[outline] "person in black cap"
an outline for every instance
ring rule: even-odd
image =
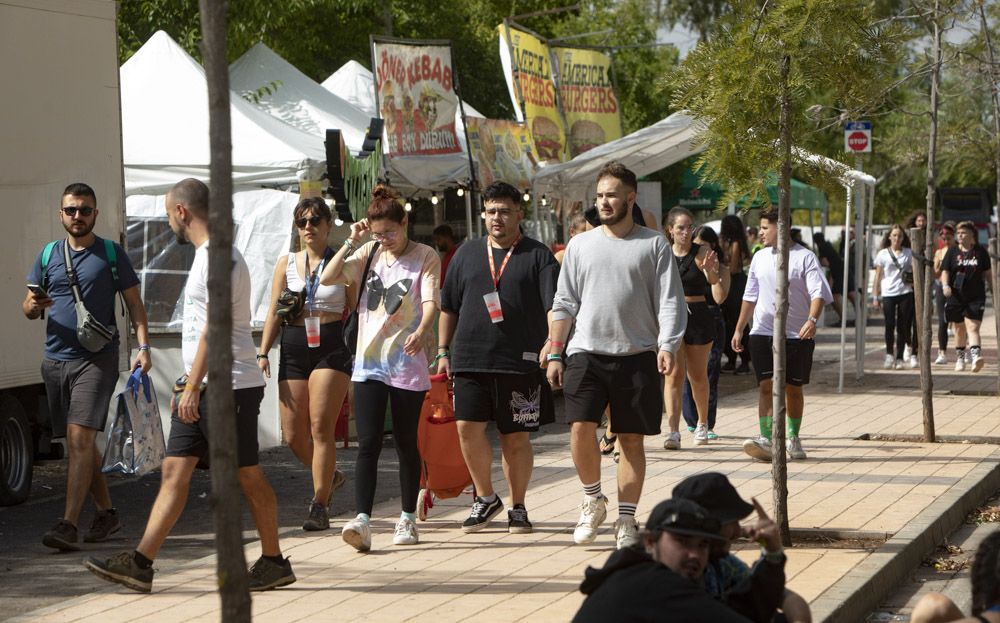
[[[784,569],[786,558],[783,552],[778,528],[755,499],[752,505],[743,500],[724,474],[712,472],[688,477],[679,483],[672,491],[673,497],[692,501],[703,506],[710,517],[720,523],[720,533],[724,540],[713,542],[709,561],[705,571],[703,584],[708,593],[734,610],[755,621],[811,622],[811,614],[807,603],[801,596],[785,588]],[[761,558],[751,567],[730,552],[731,541],[741,536],[761,544]],[[743,528],[738,522],[751,514],[756,509],[758,516],[756,524]]]
[[[645,552],[637,546],[620,549],[612,554],[601,569],[589,567],[579,590],[588,596],[572,621],[577,623],[617,621],[648,621],[664,619],[668,612],[670,620],[690,622],[735,623],[749,620],[708,595],[699,583],[708,562],[711,543],[723,541],[720,523],[709,515],[705,509],[690,500],[671,499],[659,503],[652,511],[642,534]]]

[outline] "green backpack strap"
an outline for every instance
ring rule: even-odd
[[[103,239],[107,257],[111,270],[114,283],[117,291],[119,283],[119,277],[117,265],[117,253],[113,241],[108,239]]]
[[[42,288],[47,290],[48,286],[48,281],[47,268],[53,251],[58,241],[52,241],[47,244],[42,251],[41,262],[41,267],[42,283],[40,284]]]

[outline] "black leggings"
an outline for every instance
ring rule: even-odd
[[[722,305],[723,318],[727,333],[735,327],[738,320],[747,281],[747,275],[742,272],[731,275],[731,284],[726,298]],[[750,360],[749,348],[748,347],[750,326],[745,326],[741,341],[743,349],[739,356],[742,364],[749,364]],[[735,363],[737,356],[731,345],[732,335],[727,335],[723,341],[724,351],[729,362]]]
[[[934,285],[934,300],[938,323],[938,346],[941,353],[947,350],[949,338],[948,335],[948,323],[945,313],[945,299],[942,287],[939,281],[935,280]]]
[[[403,512],[415,513],[420,484],[421,459],[418,451],[417,438],[418,423],[426,392],[400,389],[389,386],[379,381],[353,382],[356,423],[359,447],[356,463],[356,474],[355,495],[357,512],[371,515],[376,489],[378,470],[378,462],[382,447],[386,409],[391,404],[392,432],[399,463],[399,477]]]
[[[886,353],[892,354],[895,345],[895,358],[898,360],[903,358],[904,349],[907,342],[911,337],[911,329],[914,318],[914,296],[912,292],[900,295],[883,297],[883,308],[885,320],[885,333]],[[894,342],[895,336],[899,337]]]

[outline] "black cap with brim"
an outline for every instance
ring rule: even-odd
[[[674,498],[659,503],[654,508],[646,523],[646,530],[659,530],[682,535],[697,536],[713,540],[722,541],[726,539],[720,534],[721,525],[718,520],[710,516],[704,508],[689,499]]]
[[[723,524],[740,520],[748,516],[754,509],[753,505],[743,500],[725,475],[715,472],[709,472],[688,477],[679,483],[673,490],[672,494],[674,498],[681,498],[693,501],[701,506],[714,518]]]

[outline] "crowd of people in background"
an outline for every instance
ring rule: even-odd
[[[783,587],[785,557],[774,525],[757,502],[745,503],[722,474],[700,474],[684,481],[652,511],[642,531],[636,516],[648,464],[643,439],[661,434],[665,451],[682,448],[681,418],[695,447],[717,441],[718,383],[722,372],[756,375],[759,434],[741,445],[752,460],[774,461],[774,437],[784,438],[788,460],[808,458],[800,436],[818,326],[827,304],[844,320],[843,294],[862,297],[842,259],[845,245],[856,244],[849,229],[839,252],[817,231],[810,250],[798,229],[791,229],[784,324],[777,313],[778,213],[766,209],[755,226],[746,226],[737,214],[723,217],[718,233],[681,206],[670,209],[659,232],[654,215],[636,205],[637,176],[618,162],[610,162],[597,174],[595,206],[571,218],[567,245],[556,253],[525,234],[520,190],[498,181],[482,191],[486,236],[459,244],[449,226],[434,229],[434,248],[414,240],[398,192],[386,185],[376,186],[365,216],[339,245],[329,246],[333,214],[322,198],[302,198],[292,214],[299,249],[276,258],[269,308],[259,348],[255,350],[249,326],[249,269],[239,252],[233,249],[233,387],[240,481],[262,540],[262,555],[248,571],[251,590],[268,590],[296,581],[278,542],[276,498],[258,462],[257,421],[272,345],[281,343],[277,372],[282,436],[311,476],[313,493],[302,525],[308,531],[329,530],[332,493],[346,481],[338,467],[333,429],[348,400],[352,401],[359,446],[354,472],[355,516],[341,527],[342,540],[361,553],[373,548],[372,518],[386,422],[391,422],[401,498],[391,542],[398,547],[418,544],[417,508],[421,477],[418,423],[433,371],[452,382],[459,444],[476,489],[464,532],[484,530],[505,507],[509,533],[532,533],[527,504],[533,465],[531,434],[554,420],[553,390],[563,391],[571,453],[583,494],[573,537],[576,544],[593,543],[607,517],[609,500],[602,491],[602,454],[613,454],[617,465],[616,552],[602,569],[590,569],[581,589],[588,596],[576,620],[598,620],[622,614],[619,594],[649,587],[628,604],[637,614],[690,608],[692,620],[769,620],[780,610],[789,621],[809,620],[808,605]],[[23,312],[32,319],[51,309],[43,370],[52,411],[70,439],[70,468],[66,514],[41,541],[59,551],[78,549],[77,521],[88,490],[98,510],[85,541],[102,541],[121,527],[96,462],[95,435],[104,428],[116,367],[117,335],[94,345],[84,327],[72,336],[58,327],[75,325],[80,304],[93,312],[92,322],[114,326],[114,294],[122,293],[141,343],[133,367],[151,369],[148,329],[134,273],[123,250],[91,234],[98,211],[93,190],[79,183],[65,189],[59,214],[68,236],[58,253],[42,252],[30,272]],[[161,487],[139,545],[107,559],[89,558],[85,566],[98,577],[146,593],[152,589],[153,561],[184,508],[193,470],[209,461],[206,399],[207,339],[208,186],[187,178],[166,194],[166,216],[179,242],[197,246],[184,297],[183,375],[176,385]],[[939,365],[948,364],[949,336],[955,337],[955,370],[984,367],[980,332],[991,265],[973,223],[941,223],[933,259]],[[922,213],[906,225],[890,225],[873,260],[872,307],[885,315],[885,369],[917,368],[913,276],[928,260],[912,247],[908,229],[927,225]],[[772,410],[773,352],[778,347],[785,353],[786,434],[776,435]],[[497,427],[509,501],[505,504],[492,483],[493,448],[486,431],[490,421]],[[751,569],[729,554],[729,543],[741,535],[763,543],[762,557]],[[738,522],[756,510],[757,523],[742,529]]]

